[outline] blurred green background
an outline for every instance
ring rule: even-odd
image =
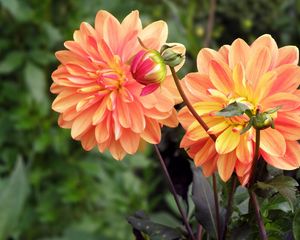
[[[78,143],[71,139],[69,130],[59,128],[56,123],[58,115],[50,109],[54,97],[49,92],[51,81],[51,72],[57,67],[58,63],[54,56],[54,52],[63,48],[63,41],[72,39],[72,34],[83,20],[93,24],[96,12],[101,9],[108,10],[120,20],[132,10],[139,9],[144,26],[155,20],[163,19],[169,24],[169,41],[183,43],[187,49],[187,60],[181,74],[195,70],[195,58],[199,50],[203,45],[210,4],[209,0],[155,1],[145,0],[126,1],[122,0],[63,0],[0,0],[0,178],[0,239],[41,240],[84,240],[103,239],[116,240],[133,239],[131,226],[126,222],[126,217],[136,211],[142,209],[154,218],[169,223],[178,222],[171,197],[167,192],[158,164],[153,156],[151,147],[145,146],[142,152],[134,156],[129,156],[122,162],[113,161],[109,154],[101,154],[96,151],[85,152]],[[241,37],[250,42],[263,33],[271,33],[280,46],[288,44],[296,45],[300,44],[300,0],[217,0],[215,23],[212,34],[211,47],[216,48],[224,44],[230,44],[236,37]]]

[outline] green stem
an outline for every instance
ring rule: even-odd
[[[167,168],[163,159],[157,146],[158,145],[154,145],[155,150],[159,159],[162,169],[169,186],[171,193],[172,193],[178,209],[181,215],[187,231],[189,235],[191,240],[196,240],[194,236],[193,232],[190,226],[185,212],[182,208],[180,204],[179,199],[176,192],[174,185],[168,172]]]
[[[181,86],[179,78],[178,78],[174,68],[170,67],[171,72],[175,83],[178,90],[182,98],[189,110],[195,118],[207,133],[212,140],[215,142],[217,138],[216,139],[216,135],[210,134],[208,132],[209,127],[207,125],[194,109],[191,103],[184,92]],[[217,188],[216,177],[214,173],[212,174],[213,180],[213,187],[215,204],[217,229],[218,235],[218,240],[222,239],[221,238],[221,228],[220,221],[219,204]]]
[[[263,220],[261,215],[258,201],[255,193],[252,187],[256,180],[256,170],[259,158],[260,140],[260,130],[256,128],[256,138],[255,151],[249,179],[248,185],[247,185],[250,197],[250,200],[254,208],[254,209],[256,220],[258,224],[260,237],[262,240],[266,240],[268,239],[266,231],[264,225]]]

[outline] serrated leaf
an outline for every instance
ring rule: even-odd
[[[203,176],[201,168],[193,168],[193,179],[192,198],[195,205],[195,215],[198,222],[208,231],[211,236],[217,236],[217,228],[215,216],[216,216],[214,201],[214,196],[212,188],[207,179]],[[223,223],[223,218],[221,215],[221,220]]]
[[[247,109],[248,111],[249,107],[248,106],[242,103],[237,102],[233,102],[220,111],[216,113],[217,116],[230,117],[239,116],[244,114]]]
[[[282,195],[289,203],[293,210],[293,206],[296,199],[296,190],[297,192],[296,186],[298,186],[298,184],[296,180],[295,180],[291,177],[280,175],[282,176],[277,176],[272,179],[265,182],[258,182],[257,185],[260,188],[264,190],[267,189],[272,189]]]
[[[24,166],[22,160],[18,160],[16,163],[15,168],[10,176],[7,184],[2,190],[0,196],[0,240],[4,240],[8,238],[10,234],[14,231],[25,202],[29,192],[29,186],[26,175]]]
[[[27,87],[33,98],[35,100],[39,103],[48,103],[46,93],[46,79],[45,74],[40,67],[36,66],[36,65],[29,62],[29,63],[26,64],[24,72],[25,80]]]
[[[300,239],[300,208],[296,211],[293,221],[293,235],[296,240]]]
[[[9,53],[5,56],[5,57],[0,63],[0,74],[8,74],[19,68],[20,66],[23,62],[25,57],[24,52],[18,51],[13,51]]]
[[[173,228],[160,224],[152,222],[145,214],[141,212],[136,212],[133,216],[129,216],[127,219],[129,223],[133,228],[138,230],[148,235],[151,239],[170,240],[177,239],[181,237],[182,235],[178,229]]]

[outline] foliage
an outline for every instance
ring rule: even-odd
[[[182,42],[187,48],[187,59],[182,74],[196,69],[194,60],[203,43],[209,8],[209,0],[172,1],[168,0],[161,1],[139,0],[125,1],[86,0],[46,1],[30,0],[0,0],[0,27],[1,31],[0,48],[0,182],[0,239],[55,240],[133,239],[132,230],[125,218],[140,208],[147,212],[156,212],[150,216],[157,223],[167,222],[170,228],[181,236],[184,231],[178,216],[168,204],[170,202],[157,165],[145,147],[139,155],[129,157],[122,162],[116,162],[107,154],[100,154],[96,151],[84,152],[79,144],[71,139],[69,131],[57,128],[57,115],[50,110],[53,97],[49,92],[51,81],[51,72],[58,66],[53,52],[63,48],[63,41],[72,38],[72,34],[82,21],[93,22],[97,10],[106,8],[120,19],[133,9],[139,9],[144,24],[160,19],[167,20],[169,27],[169,42]],[[219,0],[211,44],[215,49],[222,44],[230,43],[237,37],[242,37],[248,41],[265,32],[270,32],[277,39],[279,44],[298,44],[300,40],[300,27],[297,20],[299,16],[300,4],[298,0],[271,1],[265,0],[251,1]],[[273,192],[266,198],[259,198],[270,239],[284,239],[294,233],[295,240],[299,238],[299,197],[294,195],[294,187],[287,193],[293,195],[294,210],[286,199]],[[203,178],[199,170],[194,172],[194,189],[192,195],[188,190],[189,179],[181,195],[185,197],[183,203],[190,207],[189,216],[195,227],[197,221],[203,224],[205,234],[212,231],[209,224],[213,222],[211,192],[207,193],[209,201],[200,202],[210,183]],[[252,210],[248,205],[249,199],[246,189],[239,186],[234,195],[234,203],[232,219],[228,226],[229,230],[228,239],[257,239],[258,234]],[[179,142],[180,128],[168,143],[163,143],[172,149]],[[226,208],[228,194],[219,183],[222,207]],[[182,170],[177,160],[172,162],[175,174]],[[192,197],[196,206],[196,218],[193,213]],[[278,189],[278,183],[276,191],[284,195],[285,188]],[[205,210],[205,218],[198,213],[198,209]],[[292,178],[299,180],[295,173],[291,172]],[[181,176],[179,180],[174,176],[175,181],[187,180]],[[294,179],[291,187],[296,186]]]

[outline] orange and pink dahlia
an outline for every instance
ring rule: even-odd
[[[101,153],[107,148],[115,159],[122,159],[126,153],[133,154],[137,151],[141,138],[153,144],[160,142],[161,136],[161,126],[166,125],[174,128],[178,123],[174,105],[181,101],[169,75],[157,90],[146,96],[139,96],[144,86],[134,79],[130,70],[132,60],[137,53],[143,49],[139,43],[138,38],[150,49],[159,50],[166,41],[168,33],[168,29],[166,23],[162,21],[156,21],[143,29],[138,11],[133,11],[120,23],[116,18],[106,11],[98,11],[95,21],[95,28],[87,23],[82,23],[79,30],[74,31],[74,40],[63,43],[68,50],[57,51],[56,56],[61,64],[52,74],[53,83],[51,87],[51,92],[58,95],[52,104],[52,108],[60,114],[58,121],[59,125],[64,128],[70,128],[72,138],[80,141],[85,150],[90,150],[96,145]]]
[[[280,106],[280,110],[272,115],[276,129],[268,128],[261,131],[261,138],[259,154],[264,158],[267,163],[277,168],[288,170],[298,168],[300,164],[300,148],[297,141],[300,137],[300,92],[298,88],[300,81],[300,69],[298,65],[298,49],[292,45],[278,48],[276,43],[270,35],[263,35],[257,39],[250,45],[241,39],[237,39],[230,45],[225,45],[217,51],[206,48],[200,51],[197,58],[198,72],[188,74],[182,81],[186,92],[195,109],[209,127],[209,133],[217,135],[217,141],[213,142],[185,106],[179,113],[179,120],[186,132],[181,142],[181,147],[186,149],[189,155],[194,161],[196,166],[202,166],[204,174],[208,176],[217,170],[224,181],[228,181],[234,170],[243,185],[248,182],[253,159],[255,140],[255,130],[252,128],[244,134],[240,134],[241,130],[248,124],[249,118],[246,114],[229,118],[215,115],[217,112],[234,102],[246,104],[254,115],[256,111],[263,112]]]

